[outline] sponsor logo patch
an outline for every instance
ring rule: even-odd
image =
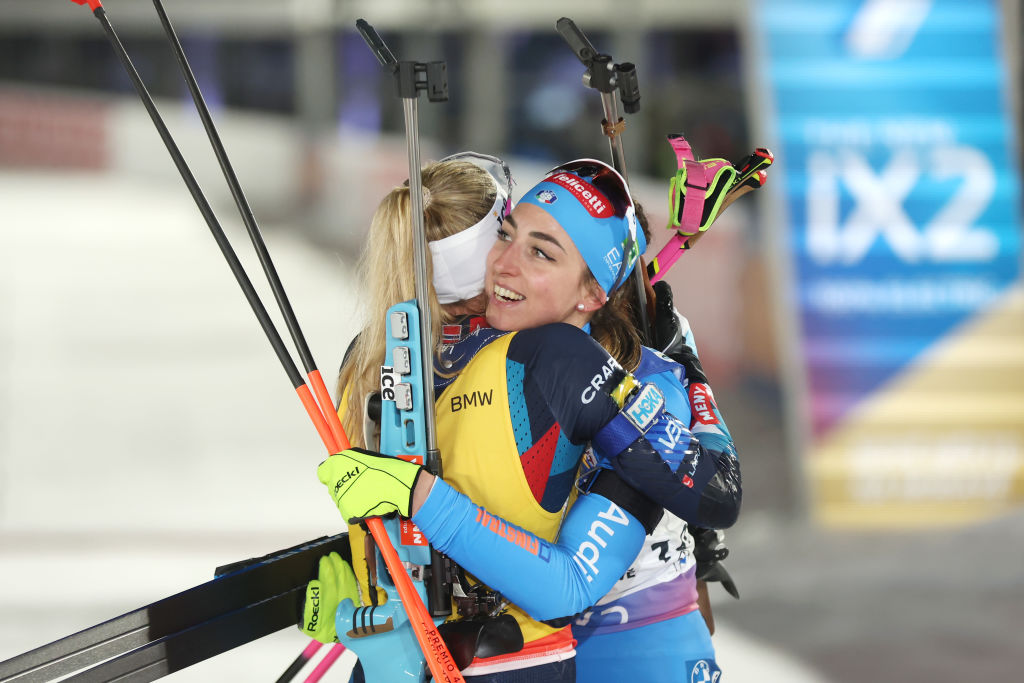
[[[401,380],[400,376],[392,366],[382,366],[380,370],[380,389],[382,400],[395,401],[395,392],[394,387]]]
[[[714,660],[701,659],[687,661],[685,666],[690,672],[689,683],[718,683],[721,676],[721,671],[717,664]]]
[[[624,410],[625,415],[636,428],[645,434],[657,417],[665,404],[665,400],[662,394],[655,385],[649,383],[645,385],[637,396]]]
[[[455,395],[451,397],[451,412],[457,412],[461,410],[479,406],[488,406],[493,404],[493,389],[485,391],[473,391],[467,394]]]
[[[547,204],[554,204],[558,198],[556,193],[550,190],[541,190],[536,194],[536,198],[541,202]]]
[[[599,373],[594,375],[589,384],[581,394],[581,400],[583,404],[588,404],[593,401],[598,392],[604,384],[607,381],[614,375],[616,370],[621,370],[621,367],[614,358],[608,358]],[[620,404],[619,401],[615,401]]]
[[[568,190],[587,211],[592,216],[598,218],[611,218],[614,214],[614,210],[606,195],[591,184],[572,174],[566,173],[559,173],[547,178],[546,182],[554,183]],[[542,200],[538,194],[538,199]]]
[[[604,257],[604,260],[611,274],[617,275],[622,263],[621,253],[617,247],[614,247],[606,253]]]
[[[701,453],[699,449],[687,449],[686,454],[689,459],[689,470],[683,473],[681,477],[682,483],[689,488],[694,488],[694,480],[691,478],[695,475],[700,459]],[[687,464],[686,459],[680,466],[680,471]]]
[[[481,508],[477,508],[476,522],[486,529],[510,543],[547,562],[549,553],[541,539],[526,531],[508,524],[499,518],[493,516]]]
[[[694,383],[689,386],[689,398],[693,420],[692,424],[715,425],[720,424],[715,412],[716,406],[709,386],[702,383]]]
[[[607,547],[609,541],[615,534],[615,529],[607,522],[624,527],[628,527],[631,519],[614,503],[609,501],[609,505],[607,509],[597,514],[598,519],[593,522],[588,533],[588,539],[580,544],[574,554],[573,559],[580,568],[588,583],[592,582],[600,570],[598,564],[600,559],[601,549]]]
[[[310,620],[305,628],[309,631],[314,631],[318,625],[320,602],[320,591],[319,587],[311,587],[309,596],[312,606],[312,612]]]

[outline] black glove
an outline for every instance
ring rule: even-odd
[[[690,383],[708,383],[696,353],[686,344],[679,315],[674,306],[672,290],[668,283],[663,280],[652,285],[656,295],[655,317],[652,326],[652,347],[660,351],[686,368],[686,376]]]
[[[728,555],[729,551],[724,542],[722,533],[717,530],[690,526],[688,530],[695,542],[693,554],[696,561],[696,579],[708,582],[721,582],[724,589],[735,598],[739,598],[738,590],[730,575],[721,563]]]
[[[651,347],[669,355],[674,348],[683,343],[683,337],[678,317],[674,308],[672,290],[667,282],[662,280],[652,285],[655,295],[655,315],[651,326],[652,340]]]
[[[670,354],[665,354],[685,368],[685,375],[690,385],[697,383],[708,385],[708,380],[703,370],[699,359],[693,349],[684,343],[680,343],[679,348]]]

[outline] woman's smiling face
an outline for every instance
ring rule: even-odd
[[[562,321],[581,328],[604,302],[604,293],[591,277],[580,253],[560,224],[544,210],[532,204],[521,204],[515,208],[499,230],[499,238],[488,254],[485,291],[488,297],[486,315],[489,324],[500,330],[520,330]]]

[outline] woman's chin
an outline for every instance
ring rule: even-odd
[[[521,306],[521,302],[504,302],[491,298],[488,303],[485,315],[489,325],[493,328],[506,331],[523,329],[522,318],[523,311]]]

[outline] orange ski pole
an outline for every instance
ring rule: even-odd
[[[149,114],[176,166],[220,248],[245,296],[323,442],[331,455],[350,446],[334,407],[319,371],[314,366],[308,375],[316,394],[328,405],[319,405],[302,377],[218,221],[213,211],[160,115],[154,102],[107,17],[100,0],[70,0],[79,5],[88,4],[103,29]],[[394,549],[379,518],[369,518],[367,524],[381,551],[409,617],[411,625],[435,680],[457,682],[463,679]],[[290,306],[282,306],[282,314],[293,319],[294,329],[299,330]]]

